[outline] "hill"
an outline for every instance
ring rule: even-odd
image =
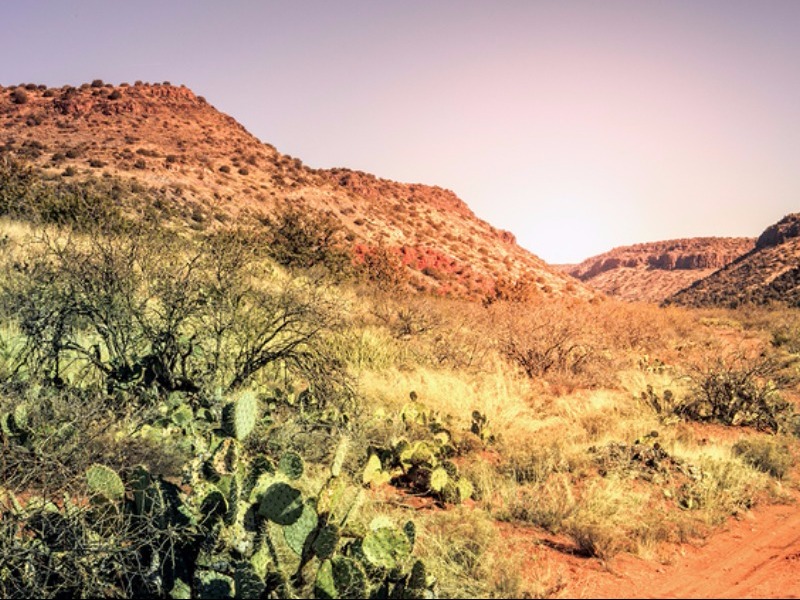
[[[384,247],[401,260],[415,289],[478,299],[494,293],[497,282],[525,281],[530,289],[549,295],[593,296],[588,290],[518,245],[512,233],[497,229],[475,215],[453,192],[435,186],[399,183],[349,169],[314,169],[254,137],[243,126],[185,87],[160,84],[109,85],[98,80],[88,85],[51,88],[31,84],[0,89],[0,124],[5,135],[0,152],[21,159],[52,175],[63,175],[78,179],[117,176],[158,190],[194,229],[217,228],[229,223],[254,222],[287,206],[329,214],[343,227],[356,260]]]
[[[707,237],[699,238],[681,239],[639,244],[615,248],[608,252],[589,258],[577,265],[566,265],[561,268],[567,273],[607,294],[631,301],[660,302],[669,296],[716,271],[752,248],[754,243],[753,238],[731,238]]]
[[[795,307],[800,306],[800,213],[792,213],[767,228],[758,238],[753,249],[718,271],[669,297],[665,303],[692,306],[720,306],[733,308],[743,304],[764,305],[773,302],[783,303]]]

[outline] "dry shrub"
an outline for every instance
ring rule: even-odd
[[[702,476],[678,490],[678,502],[686,509],[698,511],[698,516],[711,525],[719,525],[729,517],[750,509],[768,486],[767,476],[757,473],[751,468],[735,460],[714,458],[709,456],[702,456],[697,463]]]
[[[552,533],[558,533],[564,530],[565,524],[576,508],[576,502],[570,477],[564,474],[551,475],[547,480],[537,484],[511,488],[506,489],[504,504],[496,510],[496,515],[500,520],[521,521],[538,526]]]
[[[570,536],[582,552],[606,560],[623,551],[637,551],[637,528],[641,526],[641,518],[648,504],[647,495],[632,490],[630,482],[613,478],[591,482],[581,495],[574,508],[564,524],[565,533]],[[650,532],[649,528],[643,530]]]
[[[601,382],[608,373],[604,368],[607,359],[595,325],[589,318],[589,313],[581,302],[567,305],[550,301],[532,303],[495,303],[489,309],[495,331],[499,351],[507,360],[516,365],[531,379],[560,380],[577,384],[589,385]]]
[[[417,519],[418,528],[417,552],[438,582],[437,591],[445,598],[535,598],[550,597],[563,587],[563,580],[544,566],[535,565],[530,569],[530,558],[519,552],[509,552],[508,540],[499,534],[494,524],[485,512],[463,508],[456,510],[436,513]]]
[[[746,463],[760,471],[767,473],[778,479],[784,479],[794,464],[794,459],[790,447],[790,443],[787,438],[753,437],[738,441],[732,448],[735,455],[739,457]]]

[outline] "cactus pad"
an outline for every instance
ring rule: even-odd
[[[198,597],[206,599],[224,599],[233,598],[234,594],[234,580],[227,576],[213,571],[203,570],[198,570],[195,574],[195,586],[197,590]]]
[[[293,523],[284,528],[284,538],[291,549],[298,555],[302,555],[307,540],[317,527],[318,523],[318,515],[312,503],[306,503],[299,518]]]
[[[235,585],[235,597],[245,599],[256,598],[260,598],[265,588],[265,584],[261,577],[256,573],[255,569],[251,563],[244,561],[238,561],[233,564],[233,577]]]
[[[313,543],[314,554],[322,560],[328,559],[334,554],[340,538],[340,532],[338,527],[333,524],[329,524],[319,529],[316,539]]]
[[[467,499],[471,498],[474,492],[474,488],[472,484],[467,478],[461,477],[456,484],[460,501],[462,502]]]
[[[278,482],[271,485],[262,496],[259,508],[259,515],[263,516],[276,523],[285,526],[290,525],[299,519],[303,513],[304,507],[300,491],[282,482]]]
[[[296,480],[303,476],[304,469],[304,463],[302,458],[297,454],[293,452],[286,452],[281,458],[278,466],[278,470],[291,480]]]
[[[363,541],[362,548],[365,556],[372,565],[388,569],[395,569],[409,556],[411,549],[411,544],[405,533],[395,527],[381,527],[367,533]]]
[[[403,527],[403,531],[408,539],[410,544],[410,548],[413,550],[416,538],[416,527],[413,521],[410,520],[405,523]]]
[[[194,417],[192,409],[188,404],[181,404],[172,412],[171,417],[172,422],[179,427],[183,427],[187,425],[192,421]]]
[[[339,442],[331,467],[331,477],[339,477],[347,453],[349,448],[350,441],[348,437],[344,436]]]
[[[89,490],[94,496],[98,496],[112,502],[122,500],[125,494],[125,490],[123,482],[117,473],[109,467],[97,464],[94,464],[86,469],[86,477]]]
[[[239,450],[236,441],[230,438],[226,438],[222,442],[213,455],[211,462],[211,467],[214,474],[218,476],[222,476],[232,474],[238,461]]]
[[[367,584],[366,575],[357,562],[350,558],[338,556],[330,560],[325,560],[318,570],[314,588],[314,597],[327,599],[342,598],[367,598]]]
[[[450,476],[445,469],[441,467],[436,467],[430,474],[430,481],[429,486],[430,490],[437,493],[442,491],[446,486],[450,480]]]
[[[191,587],[180,578],[176,578],[172,588],[169,592],[168,596],[174,600],[191,600]]]
[[[201,493],[202,498],[200,508],[200,513],[207,519],[217,515],[222,516],[226,514],[228,509],[228,504],[222,492],[215,486],[209,484]]]
[[[255,426],[258,414],[258,400],[256,394],[252,392],[244,392],[236,401],[226,404],[223,408],[222,420],[223,430],[226,434],[240,441],[244,439],[251,433]]]
[[[383,470],[379,457],[375,454],[371,454],[368,460],[362,476],[362,482],[366,485],[377,487],[388,482],[391,477],[389,473]]]

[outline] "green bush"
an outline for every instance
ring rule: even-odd
[[[269,264],[258,258],[256,242],[234,232],[216,235],[197,247],[176,236],[148,232],[147,224],[122,231],[96,230],[90,243],[51,240],[29,256],[29,269],[8,275],[2,287],[4,304],[27,340],[22,358],[29,369],[55,380],[63,378],[65,365],[71,364],[85,376],[103,381],[109,390],[154,387],[164,392],[242,388],[267,369],[293,373],[312,386],[320,403],[349,395],[349,378],[329,339],[341,326],[340,308],[319,282],[306,280],[270,283]]]

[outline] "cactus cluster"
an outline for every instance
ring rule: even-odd
[[[440,432],[430,441],[419,440],[411,443],[404,439],[396,440],[388,450],[371,452],[362,476],[362,481],[367,485],[378,486],[389,481],[399,486],[408,488],[414,492],[431,496],[443,502],[460,503],[472,496],[474,487],[467,478],[460,476],[457,466],[447,457],[451,456],[452,448],[444,432]]]
[[[203,408],[192,407],[180,397],[173,398],[146,436],[166,431],[191,436],[195,458],[185,465],[182,486],[171,484],[141,465],[120,474],[105,464],[92,464],[84,472],[86,488],[93,502],[85,510],[91,532],[73,528],[66,512],[79,506],[67,502],[62,506],[32,499],[23,506],[13,494],[0,489],[0,511],[10,511],[28,520],[36,537],[21,532],[19,541],[35,543],[46,555],[62,553],[76,536],[100,537],[108,547],[122,547],[137,555],[131,564],[142,566],[134,587],[140,594],[184,598],[319,597],[323,598],[374,597],[433,597],[434,580],[425,571],[424,564],[413,559],[415,529],[411,521],[401,528],[384,517],[366,525],[356,516],[365,496],[363,488],[343,476],[350,441],[344,436],[335,451],[327,478],[315,494],[302,456],[286,451],[277,461],[243,443],[260,419],[255,395],[245,394],[225,406],[216,427],[202,414]],[[23,410],[3,416],[3,440],[26,430]],[[125,543],[119,528],[125,523],[148,536],[147,543]],[[73,539],[63,532],[75,530]]]
[[[460,503],[472,496],[474,490],[470,481],[460,475],[457,466],[450,460],[457,452],[451,433],[437,413],[426,408],[418,399],[417,395],[412,391],[411,401],[404,406],[401,412],[401,418],[410,434],[422,435],[428,438],[411,441],[404,438],[395,439],[386,447],[372,447],[361,477],[364,484],[375,488],[388,482],[406,488],[417,494],[427,495],[441,502]],[[480,415],[480,426],[485,426],[487,421],[477,410],[472,416]]]

